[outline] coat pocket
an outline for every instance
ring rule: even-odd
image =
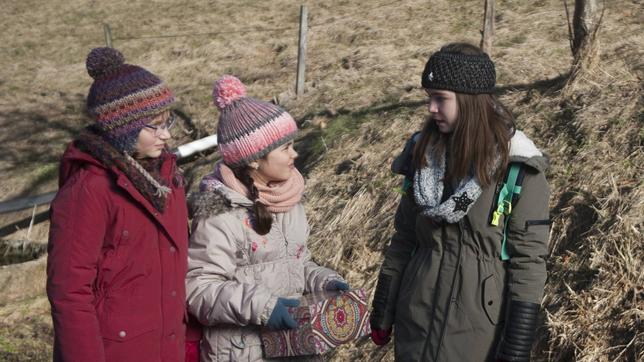
[[[501,316],[502,304],[502,293],[497,279],[493,274],[483,280],[482,287],[482,298],[483,308],[490,323],[494,325],[498,324]]]
[[[215,361],[254,361],[261,360],[262,356],[262,352],[261,341],[259,337],[259,330],[257,326],[216,325],[218,326],[205,327],[202,341],[202,345],[209,359]]]
[[[102,312],[98,319],[102,336],[106,340],[114,342],[126,342],[153,330],[160,330],[164,319],[162,315],[160,306],[154,306],[150,305],[150,299],[143,297],[137,297],[113,293],[105,299]]]
[[[231,345],[230,356],[230,361],[256,361],[261,360],[263,356],[261,343],[258,336],[257,332],[252,332],[245,328],[240,335],[230,335],[230,341]]]
[[[158,322],[151,318],[127,318],[111,316],[108,316],[108,320],[101,323],[101,334],[104,339],[114,342],[127,342],[146,333],[150,332],[157,329]]]

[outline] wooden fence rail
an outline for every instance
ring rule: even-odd
[[[55,197],[56,191],[55,191],[39,195],[26,197],[2,202],[0,202],[0,214],[14,212],[33,207],[38,205],[50,203],[53,199]],[[213,147],[217,145],[217,135],[211,135],[177,147],[177,149],[173,151],[179,159],[184,158]]]

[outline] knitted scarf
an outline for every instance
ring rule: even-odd
[[[441,203],[444,187],[444,181],[446,166],[446,157],[444,152],[436,158],[429,148],[427,152],[427,166],[416,171],[413,182],[413,189],[415,201],[421,209],[422,214],[436,220],[440,220],[450,223],[456,223],[467,214],[471,207],[482,193],[481,187],[476,177],[471,175],[464,179],[459,181],[452,195]]]
[[[268,186],[261,185],[254,183],[259,192],[258,201],[265,205],[270,212],[275,213],[283,213],[289,210],[301,200],[304,190],[304,179],[296,168],[289,179],[285,181],[277,183],[272,183]],[[232,170],[227,165],[220,161],[215,166],[214,171],[203,178],[200,184],[200,191],[212,191],[223,185],[231,189],[248,198],[250,197],[248,190],[240,180],[236,178]]]
[[[164,211],[167,196],[172,190],[167,186],[170,183],[162,177],[160,172],[161,166],[169,155],[164,151],[160,157],[153,159],[142,159],[137,161],[129,155],[120,152],[104,139],[94,128],[90,126],[82,130],[75,143],[80,150],[90,155],[100,162],[108,169],[114,167],[125,174],[142,196],[152,204],[154,208],[162,212]],[[174,168],[172,174],[176,180],[180,179],[177,176],[178,169]]]

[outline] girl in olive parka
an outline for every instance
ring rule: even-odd
[[[431,56],[422,75],[422,85],[429,97],[429,118],[423,130],[412,137],[392,167],[394,172],[405,175],[406,189],[395,216],[395,232],[381,268],[374,300],[371,320],[373,341],[380,345],[388,343],[393,327],[396,361],[529,361],[546,277],[545,256],[547,252],[549,188],[544,174],[548,163],[546,158],[524,134],[516,129],[511,115],[492,94],[495,83],[495,66],[486,54],[470,44],[454,43],[445,46]],[[501,216],[497,226],[491,224],[491,217],[497,206],[498,193],[510,163],[520,163],[523,175],[522,190],[509,216]],[[510,258],[502,261],[501,254],[505,222],[508,221],[506,248]]]

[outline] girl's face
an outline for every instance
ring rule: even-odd
[[[166,141],[170,139],[171,135],[168,129],[168,122],[171,116],[170,111],[166,111],[154,117],[147,125],[149,126],[156,127],[156,129],[145,127],[139,133],[136,145],[135,158],[156,158],[160,156],[166,145]]]
[[[288,180],[295,168],[294,162],[298,155],[293,146],[294,142],[292,141],[277,148],[269,153],[263,158],[253,162],[250,164],[251,168],[250,176],[257,182],[266,185],[271,182],[279,182]]]
[[[430,113],[440,132],[446,134],[453,132],[455,128],[458,114],[458,107],[455,93],[451,91],[445,90],[426,89],[426,93],[429,95],[428,108]]]

